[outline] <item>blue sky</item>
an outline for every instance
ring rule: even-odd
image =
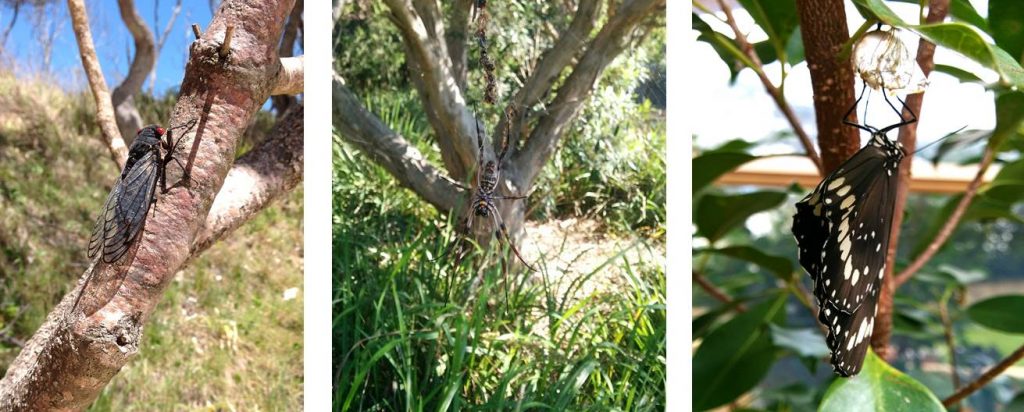
[[[13,56],[15,69],[21,76],[47,71],[64,88],[70,90],[83,90],[88,86],[82,70],[78,49],[65,2],[58,1],[47,8],[51,25],[57,27],[49,68],[45,67],[33,23],[37,13],[31,8],[23,8],[4,48],[9,56]],[[108,86],[112,90],[123,78],[129,67],[134,50],[132,37],[121,20],[116,2],[111,0],[87,1],[92,35]],[[157,61],[157,73],[154,90],[157,95],[162,95],[169,90],[179,88],[188,54],[188,46],[194,38],[190,27],[192,23],[199,24],[204,30],[212,18],[209,0],[184,0],[181,11],[177,17]],[[144,0],[135,2],[139,13],[157,36],[163,31],[175,5],[175,0]],[[12,15],[12,9],[7,6],[0,8],[0,30],[6,29]],[[154,25],[154,6],[159,3],[159,23]],[[149,90],[148,78],[143,90]]]

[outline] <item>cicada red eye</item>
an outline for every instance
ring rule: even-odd
[[[160,127],[156,127],[155,129],[159,136],[160,135],[164,135],[166,130],[164,128]]]
[[[139,134],[140,134],[143,129],[139,128],[136,133]]]

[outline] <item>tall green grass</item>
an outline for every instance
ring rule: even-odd
[[[475,251],[456,268],[449,259],[431,260],[442,253],[451,237],[446,218],[396,183],[386,172],[336,139],[334,147],[333,290],[334,410],[664,410],[665,393],[665,278],[663,268],[654,263],[633,264],[624,256],[629,248],[662,247],[647,235],[663,231],[663,167],[658,140],[627,156],[652,159],[660,169],[628,173],[629,167],[616,171],[651,188],[642,210],[661,209],[661,219],[638,219],[641,202],[619,208],[630,213],[586,213],[599,207],[614,211],[611,202],[629,202],[623,194],[608,196],[608,186],[590,184],[581,189],[601,194],[591,205],[580,206],[583,215],[601,219],[606,226],[639,239],[591,272],[561,279],[548,273],[503,272],[501,266],[480,262],[495,262],[498,251]],[[406,136],[424,135],[426,126],[402,107],[401,99],[375,99],[369,103],[382,118]],[[622,274],[622,290],[592,289],[587,286],[608,269]],[[599,167],[570,160],[558,166],[566,170],[595,170]],[[557,187],[547,191],[547,196],[563,200],[575,195]],[[620,145],[604,155],[627,157]],[[565,210],[551,215],[572,216]],[[430,145],[419,142],[429,152]]]

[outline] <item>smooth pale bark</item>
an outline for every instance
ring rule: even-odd
[[[127,147],[120,133],[115,120],[114,110],[111,101],[111,96],[97,58],[91,34],[88,16],[83,0],[68,0],[69,13],[72,20],[72,28],[75,34],[84,70],[87,76],[97,110],[96,117],[97,122],[100,127],[102,136],[113,161],[121,168],[127,159]]]
[[[285,19],[292,7],[292,0],[228,0],[218,10],[202,38],[192,44],[179,99],[168,123],[176,126],[197,119],[197,123],[184,138],[185,144],[174,156],[190,159],[191,178],[158,198],[139,240],[119,264],[89,267],[95,276],[74,314],[68,312],[81,285],[64,297],[12,364],[0,384],[0,410],[81,410],[93,402],[112,377],[131,359],[138,354],[143,327],[173,276],[191,256],[193,244],[233,163],[238,142],[255,113],[268,98],[281,70],[277,47]],[[218,52],[228,25],[235,26],[230,54],[223,58]],[[169,170],[169,182],[180,182],[181,170]]]

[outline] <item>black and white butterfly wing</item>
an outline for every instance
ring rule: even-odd
[[[151,205],[161,165],[157,150],[151,150],[142,155],[115,184],[104,205],[103,211],[95,224],[89,245],[88,255],[91,259],[101,254],[104,263],[113,263],[120,259],[129,249],[143,226]]]
[[[836,372],[844,376],[852,376],[859,372],[868,348],[873,327],[877,298],[883,276],[897,188],[899,181],[897,169],[903,156],[902,150],[882,134],[876,134],[870,143],[859,151],[819,184],[810,194],[798,203],[793,228],[798,243],[800,263],[811,276],[814,284],[814,293],[819,303],[819,321],[828,328],[827,343],[832,353],[832,363]]]

